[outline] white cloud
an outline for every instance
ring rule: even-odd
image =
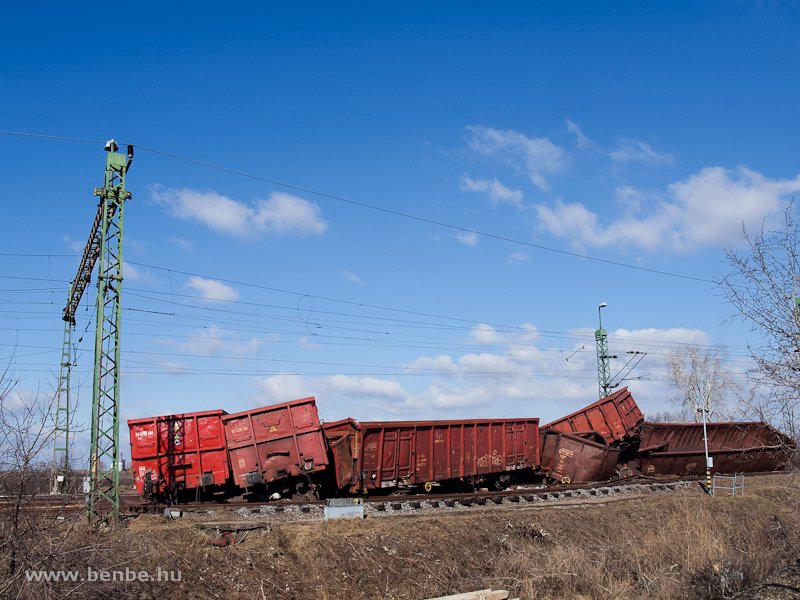
[[[653,201],[658,202],[658,198],[634,187],[629,185],[626,185],[615,188],[614,193],[617,203],[627,211],[632,213],[639,212],[647,202]]]
[[[286,402],[291,400],[314,396],[316,392],[314,382],[310,381],[299,375],[283,374],[260,378],[258,381],[259,396],[263,396],[267,400],[274,403],[279,403]]]
[[[670,153],[660,153],[656,151],[646,142],[630,139],[621,139],[616,149],[609,152],[610,158],[614,161],[620,163],[638,162],[656,165],[657,164],[673,164],[675,161],[675,156]]]
[[[437,408],[450,409],[468,407],[483,404],[489,404],[495,402],[496,398],[489,389],[479,386],[460,387],[447,385],[442,382],[434,382],[422,395],[421,400],[427,405],[431,405]]]
[[[239,293],[234,288],[219,281],[198,276],[191,276],[185,287],[196,292],[202,299],[209,301],[235,301],[239,299]]]
[[[71,251],[77,254],[82,254],[86,245],[85,241],[79,241],[65,235],[62,239]]]
[[[566,120],[567,130],[576,136],[576,146],[581,149],[593,148],[596,147],[595,143],[585,135],[577,124],[568,118]]]
[[[313,341],[313,336],[302,336],[298,341],[298,345],[304,349],[309,350],[318,350],[321,348],[320,344]]]
[[[122,273],[125,281],[134,282],[153,282],[155,278],[149,269],[143,271],[137,267],[123,260]]]
[[[504,339],[502,335],[497,332],[496,328],[487,324],[479,324],[472,328],[470,332],[470,338],[475,342],[481,344],[487,344],[487,345],[503,343]]]
[[[327,228],[327,223],[322,219],[320,208],[314,203],[282,192],[273,192],[267,200],[260,199],[249,205],[211,191],[202,191],[183,188],[168,188],[157,184],[150,187],[150,191],[154,201],[166,207],[171,215],[180,219],[199,221],[212,229],[221,233],[242,237],[254,236],[260,233],[276,233],[322,234]]]
[[[179,361],[162,361],[159,366],[168,373],[171,374],[183,374],[189,372],[188,366]]]
[[[493,326],[486,324],[479,324],[473,327],[470,331],[469,336],[472,341],[479,344],[488,345],[494,345],[531,344],[539,338],[538,328],[528,323],[526,323],[521,326],[522,331],[499,331]]]
[[[760,173],[742,167],[732,170],[719,167],[708,167],[684,180],[668,186],[661,201],[647,203],[655,205],[647,215],[631,214],[616,219],[605,225],[601,224],[599,215],[580,203],[566,204],[560,201],[551,206],[538,205],[536,209],[541,227],[554,236],[568,238],[577,246],[607,247],[628,246],[652,251],[667,249],[677,252],[688,252],[703,246],[717,246],[738,243],[742,223],[751,228],[757,227],[780,209],[784,198],[800,191],[800,176],[790,180],[770,180]],[[627,188],[623,194],[633,198],[633,189]]]
[[[484,353],[474,354],[463,355],[458,361],[467,371],[476,372],[512,373],[517,369],[517,365],[509,356],[492,353]]]
[[[711,341],[707,333],[697,329],[677,328],[663,329],[649,328],[634,330],[619,328],[610,333],[622,345],[636,346],[640,350],[667,351],[675,349],[676,345],[710,345]],[[633,348],[625,347],[626,351]]]
[[[520,264],[528,262],[530,260],[528,255],[524,253],[520,252],[512,252],[508,258],[508,262],[512,264]]]
[[[327,224],[321,218],[321,212],[318,206],[314,203],[285,193],[273,192],[268,200],[258,200],[258,211],[256,215],[256,225],[266,231],[281,233],[295,232],[307,234],[322,234],[327,228]]]
[[[534,138],[513,130],[501,130],[479,126],[468,126],[466,140],[469,147],[478,154],[495,159],[517,171],[528,176],[532,183],[542,191],[548,190],[550,186],[547,177],[562,172],[566,167],[567,162],[563,149],[544,137]]]
[[[36,393],[30,390],[23,389],[18,386],[15,386],[6,392],[2,400],[2,404],[3,408],[9,411],[13,414],[19,411],[25,412],[29,409],[36,406],[38,398]],[[41,408],[44,408],[43,403]]]
[[[592,212],[581,203],[566,204],[559,200],[552,206],[537,205],[536,209],[541,227],[550,234],[560,237],[571,237],[582,244],[593,235],[599,227],[597,214]]]
[[[141,280],[142,276],[141,272],[134,266],[127,262],[123,260],[122,267],[122,272],[124,278],[130,281],[134,281]]]
[[[341,276],[348,281],[358,284],[363,283],[360,277],[350,271],[346,269],[342,269],[340,272]]]
[[[405,366],[411,370],[436,371],[449,372],[458,370],[458,368],[451,357],[446,355],[439,355],[435,357],[422,356]]]
[[[228,356],[237,358],[252,354],[261,348],[266,341],[278,338],[274,334],[261,338],[240,339],[241,333],[228,331],[219,328],[213,324],[209,327],[193,331],[187,338],[180,341],[171,337],[158,339],[156,343],[173,348],[181,352],[198,356]]]
[[[474,180],[465,174],[461,180],[460,188],[462,191],[475,192],[481,192],[487,194],[493,206],[496,206],[501,203],[511,204],[519,209],[523,209],[523,194],[521,190],[508,188],[496,179],[486,180]]]
[[[478,234],[474,232],[462,232],[455,235],[455,236],[458,241],[463,244],[472,247],[476,247],[478,243]]]
[[[309,376],[282,374],[258,379],[259,401],[276,402],[313,395],[317,396],[320,415],[339,418],[347,415],[366,420],[395,418],[399,415],[414,419],[437,418],[522,417],[540,417],[544,423],[596,400],[597,386],[593,330],[589,327],[565,332],[559,337],[573,340],[565,348],[542,344],[535,326],[526,323],[516,331],[502,331],[485,324],[474,328],[468,337],[472,342],[477,338],[498,346],[483,352],[438,354],[433,356],[420,356],[411,362],[398,367],[398,372],[412,377],[395,378],[344,374]],[[610,332],[610,346],[621,357],[611,363],[614,372],[627,361],[626,350],[637,350],[651,353],[634,372],[634,376],[648,375],[650,369],[663,369],[663,352],[685,344],[709,344],[710,337],[702,330],[682,328],[662,329],[650,328],[634,330],[620,329]],[[657,381],[630,381],[633,393],[640,405],[649,405],[653,411],[666,409],[665,383]],[[570,362],[563,360],[570,354]]]
[[[391,380],[383,379],[372,377],[355,377],[344,375],[335,375],[327,378],[328,385],[331,390],[356,397],[366,397],[370,398],[377,397],[389,400],[405,400],[408,396],[408,392],[406,392],[398,382]]]

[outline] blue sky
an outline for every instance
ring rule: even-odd
[[[735,371],[746,369],[746,344],[758,342],[707,281],[725,270],[723,248],[738,244],[740,226],[774,222],[788,198],[799,192],[800,123],[796,117],[799,11],[795,2],[454,3],[301,3],[239,6],[224,14],[213,4],[123,6],[117,19],[104,10],[53,4],[3,7],[5,28],[0,39],[0,130],[132,143],[138,147],[128,181],[133,197],[126,209],[122,411],[124,418],[220,407],[232,411],[314,394],[323,418],[418,418],[536,416],[548,421],[595,399],[597,388],[593,333],[600,301],[612,351],[621,357],[630,349],[649,353],[627,382],[646,412],[669,408],[663,356],[687,344],[725,344]],[[103,146],[95,143],[0,135],[0,194],[6,214],[0,251],[0,347],[25,392],[51,388],[60,353],[61,309],[96,208],[91,189],[102,184]],[[78,314],[77,373],[82,411],[89,414],[93,285]],[[149,148],[256,176],[249,178],[143,149]]]

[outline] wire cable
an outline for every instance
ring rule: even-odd
[[[503,235],[466,227],[398,210],[383,207],[298,185],[288,183],[236,169],[134,143],[136,149],[226,173],[273,185],[294,191],[393,216],[437,226],[464,233],[474,234],[483,237],[544,251],[624,268],[665,276],[703,283],[716,283],[710,279],[636,265],[533,243]],[[7,131],[0,130],[0,135],[10,135],[88,143],[105,143],[97,140],[23,132]]]

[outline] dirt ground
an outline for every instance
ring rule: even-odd
[[[486,588],[510,590],[512,597],[581,599],[780,598],[800,597],[800,510],[800,476],[783,475],[747,479],[747,495],[742,498],[712,498],[695,489],[680,493],[638,498],[599,506],[560,508],[484,508],[453,514],[310,523],[286,523],[237,534],[234,546],[216,547],[208,534],[189,522],[150,516],[135,518],[124,528],[101,534],[78,526],[59,545],[42,541],[30,547],[26,568],[77,571],[85,580],[73,582],[28,581],[17,560],[16,575],[5,573],[0,596],[12,598],[130,598],[139,600],[237,598],[346,600],[367,599],[419,599]],[[145,572],[162,581],[99,581],[99,571],[124,572]]]

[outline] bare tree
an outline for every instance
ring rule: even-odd
[[[71,499],[64,497],[53,502],[49,495],[52,458],[54,397],[40,392],[25,393],[16,379],[7,370],[0,373],[0,597],[18,597],[26,583],[25,572],[46,565],[64,544],[77,521],[69,516],[70,520],[65,521]],[[44,504],[36,497],[45,494]]]
[[[51,416],[52,403],[38,394],[28,397],[20,391],[18,381],[12,379],[6,370],[0,380],[0,452],[0,492],[5,502],[0,514],[0,530],[3,534],[3,542],[0,546],[0,553],[4,558],[6,574],[13,577],[18,573],[20,564],[24,562],[25,546],[29,541],[28,531],[36,522],[26,510],[30,500],[47,487],[48,477],[43,458],[52,441]]]
[[[670,352],[666,360],[668,375],[673,391],[671,401],[679,409],[680,415],[685,420],[700,421],[700,409],[706,409],[709,418],[727,417],[726,403],[727,395],[736,388],[733,377],[726,367],[727,353],[723,346],[704,348],[697,346],[687,346],[686,348]]]
[[[723,294],[736,311],[735,317],[741,317],[760,338],[758,342],[747,345],[755,366],[747,372],[750,380],[766,392],[750,398],[760,418],[771,421],[793,437],[800,433],[800,334],[800,311],[795,301],[800,294],[800,270],[798,252],[799,231],[794,215],[794,201],[789,201],[776,229],[769,231],[763,223],[758,232],[749,232],[743,224],[742,237],[746,244],[745,250],[726,249],[726,259],[732,271],[716,280]]]
[[[678,423],[684,421],[685,417],[682,416],[682,412],[660,411],[654,413],[648,412],[647,415],[647,420],[654,423]]]

